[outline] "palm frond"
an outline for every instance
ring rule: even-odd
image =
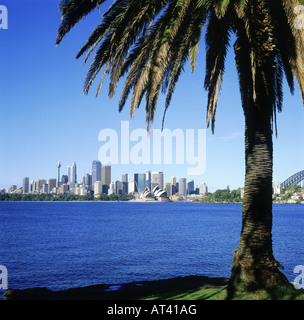
[[[290,61],[295,59],[296,55],[296,47],[295,41],[292,30],[285,12],[283,4],[279,3],[275,0],[270,0],[269,3],[272,20],[272,24],[274,25],[276,34],[275,38],[277,51],[277,54],[280,55],[280,60],[282,63],[288,85],[292,94],[294,93],[294,76],[292,66],[290,63]]]
[[[207,125],[209,126],[211,119],[212,125],[212,130],[214,133],[215,123],[215,115],[217,106],[217,102],[223,75],[225,66],[225,60],[228,50],[230,35],[231,30],[228,17],[219,19],[213,10],[210,15],[206,33],[206,72],[204,88],[208,91],[207,118]]]
[[[304,3],[304,1],[296,0],[285,0],[284,3],[285,11],[291,28],[294,36],[295,46],[295,57],[290,57],[290,63],[294,74],[297,80],[300,90],[302,98],[303,104],[304,106],[304,58],[303,54],[304,50],[304,30],[301,28],[296,28],[295,23],[296,15],[294,11],[297,6]]]
[[[76,24],[93,10],[107,0],[64,0],[59,3],[59,9],[61,12],[61,17],[62,21],[59,27],[56,42],[58,46],[64,37]]]

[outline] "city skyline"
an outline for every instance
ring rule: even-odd
[[[53,166],[62,158],[61,171],[77,159],[77,172],[80,178],[91,169],[91,159],[98,159],[98,152],[101,146],[98,136],[101,130],[109,128],[119,133],[121,121],[128,121],[130,117],[128,107],[119,114],[118,109],[119,94],[111,100],[107,97],[107,90],[102,89],[97,100],[94,94],[84,95],[81,90],[87,69],[82,66],[82,61],[75,61],[75,56],[81,44],[85,41],[100,18],[100,13],[96,11],[66,37],[65,41],[57,49],[55,45],[56,34],[60,19],[56,1],[35,2],[35,6],[30,5],[30,1],[13,1],[3,0],[2,4],[7,7],[9,15],[8,30],[0,30],[3,49],[0,53],[3,62],[0,92],[1,99],[0,138],[0,189],[22,184],[22,178],[26,176],[38,181],[41,176],[54,178],[58,175]],[[245,171],[244,138],[244,120],[233,53],[233,47],[229,49],[223,84],[218,104],[215,134],[205,126],[207,93],[203,90],[205,49],[203,41],[198,53],[197,70],[193,75],[187,67],[178,84],[166,117],[165,127],[172,131],[178,128],[184,131],[188,129],[207,129],[207,165],[204,174],[197,176],[187,175],[187,165],[174,164],[170,165],[122,164],[112,166],[112,180],[119,180],[122,172],[144,172],[148,170],[165,172],[165,183],[174,175],[197,181],[206,181],[211,191],[225,188],[228,184],[232,190],[243,186]],[[274,162],[273,179],[275,183],[282,182],[293,174],[303,170],[304,149],[301,130],[304,119],[304,114],[299,91],[295,90],[294,96],[290,95],[284,79],[284,107],[282,113],[277,114],[278,138],[274,137]],[[136,112],[135,117],[130,123],[130,132],[139,129],[146,130],[145,121],[145,111],[142,105]],[[161,129],[166,97],[160,96],[153,129]],[[117,91],[122,90],[122,84],[118,85]]]
[[[53,193],[54,188],[58,190],[63,185],[68,185],[70,189],[79,186],[85,186],[88,190],[92,190],[93,194],[95,192],[94,188],[95,184],[99,190],[104,190],[101,188],[105,185],[109,186],[114,183],[121,182],[121,190],[128,191],[128,186],[124,187],[124,183],[134,182],[134,193],[142,193],[147,186],[152,191],[157,186],[161,189],[166,190],[166,185],[177,186],[181,185],[180,195],[187,195],[189,184],[193,186],[190,191],[197,189],[201,190],[201,187],[207,183],[199,182],[195,184],[194,180],[187,182],[187,178],[179,178],[177,182],[177,176],[171,176],[167,182],[164,178],[164,172],[148,170],[144,172],[134,172],[133,175],[129,173],[121,173],[121,180],[111,180],[111,166],[102,166],[101,162],[97,160],[93,160],[91,173],[85,173],[82,178],[77,180],[77,164],[75,160],[72,165],[67,165],[67,175],[63,174],[60,179],[54,178],[42,179],[40,178],[36,180],[29,177],[23,177],[21,187],[18,187],[18,184],[12,185],[7,189],[3,188],[6,192],[15,191],[21,188],[23,189],[23,193]],[[61,169],[61,161],[57,163],[57,169],[59,163]],[[204,193],[206,193],[208,189],[205,189]],[[107,192],[101,191],[102,194]]]

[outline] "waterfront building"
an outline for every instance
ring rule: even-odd
[[[79,186],[79,195],[81,195],[82,196],[87,194],[88,192],[87,188],[85,186],[81,186],[80,188]]]
[[[172,194],[173,196],[176,192],[177,193],[178,190],[177,189],[176,177],[174,176],[172,176],[171,179],[172,190]]]
[[[52,193],[53,188],[56,188],[57,180],[55,179],[48,179],[48,191],[46,192],[51,193]]]
[[[61,184],[61,185],[59,189],[61,194],[65,194],[68,193],[69,189],[69,186],[66,184]]]
[[[24,179],[23,177],[23,194],[25,194],[29,193],[29,177],[25,177]]]
[[[61,186],[63,184],[67,184],[68,182],[68,176],[66,175],[62,175],[61,182]]]
[[[135,192],[139,192],[142,193],[145,189],[145,177],[146,177],[145,173],[135,173],[134,176],[135,188]]]
[[[9,188],[8,192],[11,193],[17,190],[17,185],[13,185]]]
[[[40,179],[36,181],[35,186],[35,191],[38,193],[40,193],[42,189],[43,185],[47,184],[46,180],[44,179]]]
[[[108,193],[108,195],[115,194],[115,186],[114,182],[111,182],[109,186]]]
[[[146,182],[146,186],[150,191],[151,189],[151,171],[147,171],[145,172],[146,178],[145,176]]]
[[[190,195],[195,193],[194,182],[194,180],[190,180],[192,181],[188,182],[187,187],[187,193]]]
[[[102,185],[102,193],[104,194],[108,194],[109,186],[107,185]]]
[[[135,191],[135,183],[136,182],[132,181],[128,183],[128,194],[133,194]]]
[[[92,187],[93,187],[96,181],[102,181],[102,165],[100,161],[93,161],[92,166]]]
[[[40,188],[40,193],[44,193],[42,194],[48,193],[48,185],[46,182],[44,185],[43,183],[41,190]]]
[[[122,195],[123,193],[123,183],[120,181],[116,180],[115,182],[114,180],[114,194],[118,195]]]
[[[157,201],[164,202],[168,202],[169,200],[165,190],[160,189],[158,185],[151,191],[146,187],[142,194],[141,195],[136,201],[138,201],[142,202],[142,201],[146,202]]]
[[[281,194],[281,184],[280,181],[277,185],[277,188],[273,182],[273,194],[279,194],[277,195]]]
[[[172,194],[173,185],[170,183],[165,183],[165,190],[168,197],[170,197],[174,194]]]
[[[87,174],[84,175],[83,180],[83,184],[87,190],[91,190],[93,189],[92,186],[92,175],[91,175],[87,173]]]
[[[122,185],[122,194],[128,194],[128,174],[126,173],[124,174],[122,174],[122,181],[121,179]]]
[[[185,196],[187,193],[187,179],[185,178],[180,178],[179,181],[179,187],[178,191],[179,195],[181,195]]]
[[[33,180],[32,179],[29,187],[29,192],[32,193],[35,191],[35,181]]]
[[[208,192],[208,188],[206,184],[207,183],[204,183],[200,185],[199,190],[199,194],[202,195],[206,195]]]
[[[95,197],[96,195],[100,195],[102,192],[102,182],[100,181],[96,181],[94,184],[94,193]]]
[[[122,174],[121,178],[121,182],[128,182],[128,175],[129,174],[125,173],[123,174]]]
[[[77,182],[77,166],[75,161],[73,164],[68,166],[67,169],[68,182],[72,188],[73,187],[74,187]]]
[[[151,175],[151,189],[153,189],[157,186],[159,186],[160,189],[163,189],[164,187],[164,176],[163,172],[152,172]]]
[[[105,185],[110,186],[111,182],[111,166],[102,166],[102,170],[101,181],[103,185]]]
[[[176,178],[177,177],[173,176],[171,178],[171,184],[175,186],[176,186]]]

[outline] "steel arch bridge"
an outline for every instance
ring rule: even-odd
[[[284,188],[296,185],[300,183],[304,180],[304,170],[293,175],[283,182],[281,186]]]

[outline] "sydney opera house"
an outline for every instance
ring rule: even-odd
[[[150,188],[145,188],[145,189],[142,194],[140,200],[143,201],[147,202],[151,201],[152,202],[157,201],[164,202],[168,202],[170,201],[168,197],[167,196],[166,192],[157,185],[157,186],[153,188],[152,192],[148,189]]]

